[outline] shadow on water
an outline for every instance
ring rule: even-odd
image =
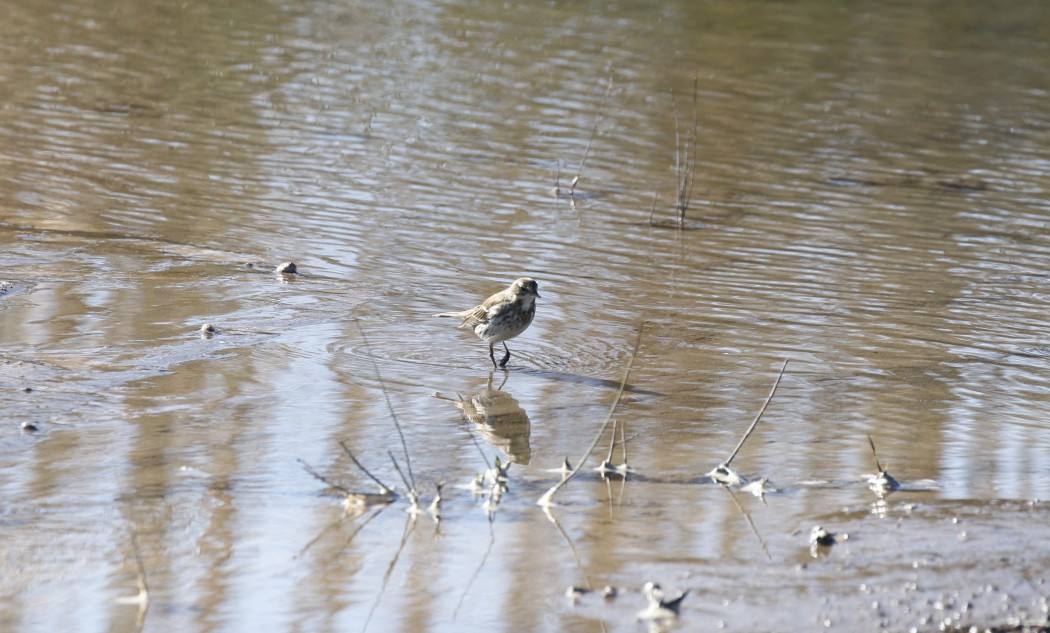
[[[618,381],[573,373],[527,367],[514,368],[510,371],[547,380],[564,383],[583,385],[597,389],[616,392],[621,386]],[[661,396],[666,394],[639,386],[629,384],[624,387],[625,392],[639,395],[654,396]]]

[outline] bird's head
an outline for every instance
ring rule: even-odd
[[[512,288],[516,295],[531,295],[540,299],[537,282],[533,278],[523,277],[514,281]]]

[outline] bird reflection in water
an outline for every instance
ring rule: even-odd
[[[458,393],[454,399],[435,392],[434,397],[451,402],[460,410],[464,417],[474,423],[481,436],[493,447],[503,452],[510,461],[522,465],[529,465],[531,458],[530,438],[531,424],[526,412],[512,395],[502,389],[510,375],[506,376],[498,388],[493,388],[493,372],[490,372],[485,388],[466,398]]]

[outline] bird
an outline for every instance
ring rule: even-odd
[[[471,330],[480,338],[489,344],[489,355],[494,367],[505,368],[511,354],[505,342],[519,335],[526,330],[533,320],[536,308],[535,299],[540,298],[537,282],[530,277],[523,277],[516,280],[506,289],[491,296],[480,304],[470,309],[460,312],[438,313],[435,317],[451,317],[463,319],[458,328]],[[498,364],[493,353],[495,343],[502,343],[506,353]]]

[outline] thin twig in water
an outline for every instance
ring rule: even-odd
[[[415,483],[410,461],[410,458],[404,434],[391,401],[377,362],[373,354],[366,334],[363,327],[358,319],[354,316],[354,321],[358,328],[364,343],[365,349],[368,356],[372,363],[375,374],[380,386],[390,414],[399,436],[402,446],[406,462],[406,469],[408,473],[408,480],[406,484],[411,483],[410,490],[415,490]]]
[[[390,578],[407,542],[408,537],[415,525],[415,516],[410,516],[406,521],[406,525],[399,546],[384,575],[381,584],[380,589],[373,604],[370,609],[362,628],[362,633],[366,631],[375,612],[384,594]]]
[[[626,484],[627,474],[635,472],[628,462],[627,451],[627,441],[625,435],[625,424],[620,424],[620,443],[623,448],[623,463],[618,469],[622,472],[623,476],[621,483],[621,487],[620,494],[617,501],[617,505],[622,505],[623,493],[624,495]]]
[[[148,607],[149,597],[149,590],[145,566],[139,545],[135,534],[131,532],[131,540],[138,573],[137,581],[140,591],[144,596],[143,602],[145,606],[144,609]]]
[[[418,492],[406,477],[404,472],[391,451],[388,451],[388,455],[407,489],[406,496],[409,498],[410,506],[407,512],[414,513],[418,510]]]
[[[355,536],[371,521],[381,512],[385,509],[386,505],[376,505],[370,516],[359,524],[338,550],[335,556],[328,558],[324,564],[327,565],[339,560],[338,554],[341,554],[350,544]],[[294,558],[297,559],[303,555],[316,543],[320,541],[327,532],[337,527],[348,520],[347,514],[323,529],[296,554]]]
[[[732,488],[726,486],[725,489],[730,495],[732,500],[744,517],[751,530],[755,536],[767,557],[768,560],[772,561],[772,558],[766,543],[759,533],[749,513],[744,508],[737,498]]]
[[[876,474],[866,476],[869,487],[880,497],[884,496],[887,492],[900,489],[900,483],[894,478],[882,467],[877,455],[873,440],[868,433],[869,442],[878,471]]]
[[[615,468],[611,460],[612,460],[614,450],[616,443],[616,430],[618,425],[618,421],[613,421],[613,429],[611,434],[610,445],[606,459],[599,466],[596,470],[602,473],[613,471]]]
[[[595,468],[602,478],[607,479],[611,476],[618,476],[626,480],[627,475],[635,471],[628,465],[626,455],[626,444],[624,428],[625,424],[614,420],[610,441],[610,447],[606,458],[600,465]],[[623,445],[624,462],[620,465],[616,465],[611,461],[616,444]],[[616,433],[619,426],[621,438],[620,442],[616,442]]]
[[[544,507],[549,506],[553,503],[553,495],[575,475],[592,452],[601,438],[611,419],[607,418],[603,423],[591,444],[575,467],[568,473],[554,486],[545,493],[536,503]]]
[[[616,408],[624,391],[639,348],[644,330],[645,321],[639,327],[638,334],[622,380],[609,411],[606,417],[589,447],[573,469],[563,476],[561,480],[550,489],[538,500],[537,504],[546,507],[552,505],[554,494],[570,480],[580,469],[593,451],[609,424]]]
[[[613,80],[612,75],[610,75],[605,93],[603,97],[591,135],[580,162],[577,172],[570,185],[570,198],[574,196],[575,189],[580,179],[581,173],[594,141],[597,134],[602,114],[613,85]]]
[[[620,428],[620,443],[623,448],[623,464],[624,468],[628,468],[627,444],[627,440],[625,434],[625,425],[621,423]]]
[[[680,120],[680,114],[675,93],[671,90],[671,94],[675,131],[675,170],[677,178],[677,201],[678,223],[680,227],[684,225],[686,213],[690,202],[695,172],[696,152],[698,133],[698,71],[694,75],[693,108],[693,126],[690,138],[683,143],[683,138]]]
[[[323,483],[343,493],[345,508],[348,513],[353,509],[357,509],[376,504],[388,504],[394,501],[397,497],[396,493],[373,477],[374,481],[381,487],[381,493],[369,493],[355,492],[336,482],[320,474],[302,459],[297,459],[306,472]],[[372,475],[355,459],[355,463],[367,474]],[[349,455],[349,449],[344,446]]]
[[[693,124],[691,144],[686,162],[686,172],[682,177],[683,179],[679,197],[679,207],[680,211],[679,224],[684,224],[686,211],[690,203],[695,173],[696,152],[698,132],[698,71],[694,72],[693,109]]]
[[[755,428],[764,412],[767,408],[784,374],[790,359],[785,359],[776,380],[773,385],[765,401],[748,429],[743,436],[730,456],[722,465],[728,467],[729,465],[741,449],[743,445]]]
[[[570,552],[579,571],[583,580],[585,588],[590,589],[591,585],[589,578],[585,570],[578,552],[572,540],[551,511],[549,506],[544,506],[544,512],[547,517],[554,525],[570,548]]]
[[[679,112],[676,95],[672,88],[671,95],[675,134],[675,171],[677,179],[678,207],[681,208],[681,193],[682,175],[683,171],[681,166],[682,158],[681,130],[680,129]]]
[[[393,490],[388,486],[387,486],[366,469],[349,448],[344,441],[340,440],[340,445],[349,458],[353,461],[354,464],[380,487],[382,493],[386,494],[393,493]]]
[[[873,440],[870,434],[868,434],[869,443],[871,447],[874,459],[879,473],[885,473],[886,471],[882,468],[877,456],[877,455]]]
[[[337,490],[348,496],[354,493],[353,492],[340,484],[321,475],[302,459],[297,458],[297,460],[303,467],[306,472],[315,478],[328,486]]]
[[[144,625],[145,618],[149,608],[150,600],[149,589],[147,581],[145,567],[142,556],[135,533],[131,533],[130,537],[137,569],[136,581],[137,581],[138,592],[135,596],[119,598],[115,601],[119,604],[138,605],[138,610],[136,620],[136,630],[141,631]]]
[[[458,613],[466,597],[469,593],[473,584],[485,565],[493,548],[495,540],[493,523],[490,520],[489,524],[490,538],[488,546],[478,566],[468,581],[453,612],[452,619],[454,622],[458,616]]]

